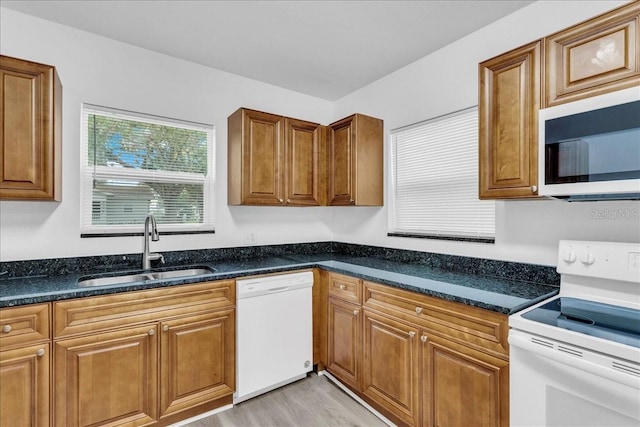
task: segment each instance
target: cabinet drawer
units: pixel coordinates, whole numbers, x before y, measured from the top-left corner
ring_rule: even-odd
[[[54,324],[54,338],[85,333],[94,333],[102,330],[167,319],[219,308],[235,306],[235,284],[233,280],[225,281],[207,282],[202,284],[167,287],[151,290],[135,292],[128,292],[112,295],[55,302],[53,310]]]
[[[502,357],[508,356],[507,336],[508,332],[508,319],[506,315],[458,303],[447,301],[408,291],[398,289],[388,286],[364,281],[364,308],[373,309],[416,324],[428,331],[482,351]]]
[[[38,342],[50,339],[50,316],[49,303],[41,304],[29,305],[10,308],[4,308],[0,310],[0,345],[3,349],[19,345]]]
[[[354,302],[358,304],[362,304],[362,281],[359,279],[335,273],[329,273],[329,282],[328,291],[329,295],[345,300]]]

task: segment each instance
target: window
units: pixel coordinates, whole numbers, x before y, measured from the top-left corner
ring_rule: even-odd
[[[145,218],[148,213],[153,213],[156,218],[160,232],[172,232],[181,233],[213,231],[213,144],[213,126],[204,125],[84,104],[82,108],[82,221],[81,232],[83,237],[102,235],[141,233]]]
[[[390,140],[391,144],[392,194],[390,217],[390,235],[410,235],[418,237],[426,237],[483,240],[493,241],[495,233],[495,205],[493,201],[478,200],[478,111],[476,106],[462,111],[391,131]]]

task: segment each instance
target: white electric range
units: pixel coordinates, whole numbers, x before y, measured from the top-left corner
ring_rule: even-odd
[[[510,421],[512,427],[521,426],[640,426],[640,244],[578,241],[560,241],[557,272],[561,274],[560,294],[510,316]]]

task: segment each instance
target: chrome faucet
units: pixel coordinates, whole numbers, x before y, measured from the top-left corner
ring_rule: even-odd
[[[159,236],[155,218],[153,214],[148,214],[145,219],[144,230],[143,234],[144,240],[144,245],[142,257],[142,269],[146,270],[151,268],[151,261],[160,259],[164,265],[164,258],[162,254],[158,253],[149,253],[149,248],[150,244],[149,239],[150,236],[152,241],[159,241]],[[151,229],[148,228],[151,226]]]

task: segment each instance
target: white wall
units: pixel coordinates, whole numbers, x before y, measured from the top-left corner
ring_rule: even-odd
[[[387,203],[382,208],[286,208],[230,207],[226,205],[226,117],[241,105],[327,124],[356,111],[385,119],[386,131],[477,104],[477,63],[625,3],[621,1],[539,1],[334,103],[329,102],[165,56],[1,8],[0,17],[0,50],[3,54],[56,65],[63,84],[63,203],[0,201],[0,257],[2,261],[105,254],[141,251],[140,237],[80,239],[79,172],[80,104],[84,102],[213,124],[216,128],[216,196],[216,233],[211,235],[164,236],[152,248],[159,251],[331,240],[551,265],[555,264],[557,240],[562,239],[640,241],[640,202],[605,202],[574,204],[547,200],[497,202],[496,245],[387,237]],[[634,212],[637,217],[629,219],[620,214]]]
[[[238,246],[248,244],[267,244],[332,240],[330,209],[227,207],[226,200],[227,116],[242,106],[329,124],[333,106],[329,102],[159,54],[2,8],[0,15],[0,53],[56,66],[63,85],[63,190],[62,203],[5,201],[0,202],[0,257],[2,261],[138,252],[142,250],[142,237],[94,238],[80,239],[80,151],[80,107],[83,102],[215,125],[216,147],[216,233],[212,235],[162,236],[160,241],[152,245],[152,249],[161,251]]]
[[[478,63],[626,3],[625,1],[538,1],[372,84],[341,99],[336,102],[336,118],[354,110],[385,119],[386,131],[476,105],[478,101]],[[394,237],[387,237],[388,208],[374,209],[341,209],[335,211],[333,231],[335,240],[339,241],[479,257],[555,265],[558,239],[626,241],[640,242],[640,202],[629,201],[623,202],[568,203],[554,200],[532,200],[528,201],[500,201],[496,207],[496,243],[492,245]],[[389,141],[385,139],[385,156],[388,161]],[[388,164],[385,160],[385,176],[389,176]],[[387,207],[389,190],[384,201]]]

